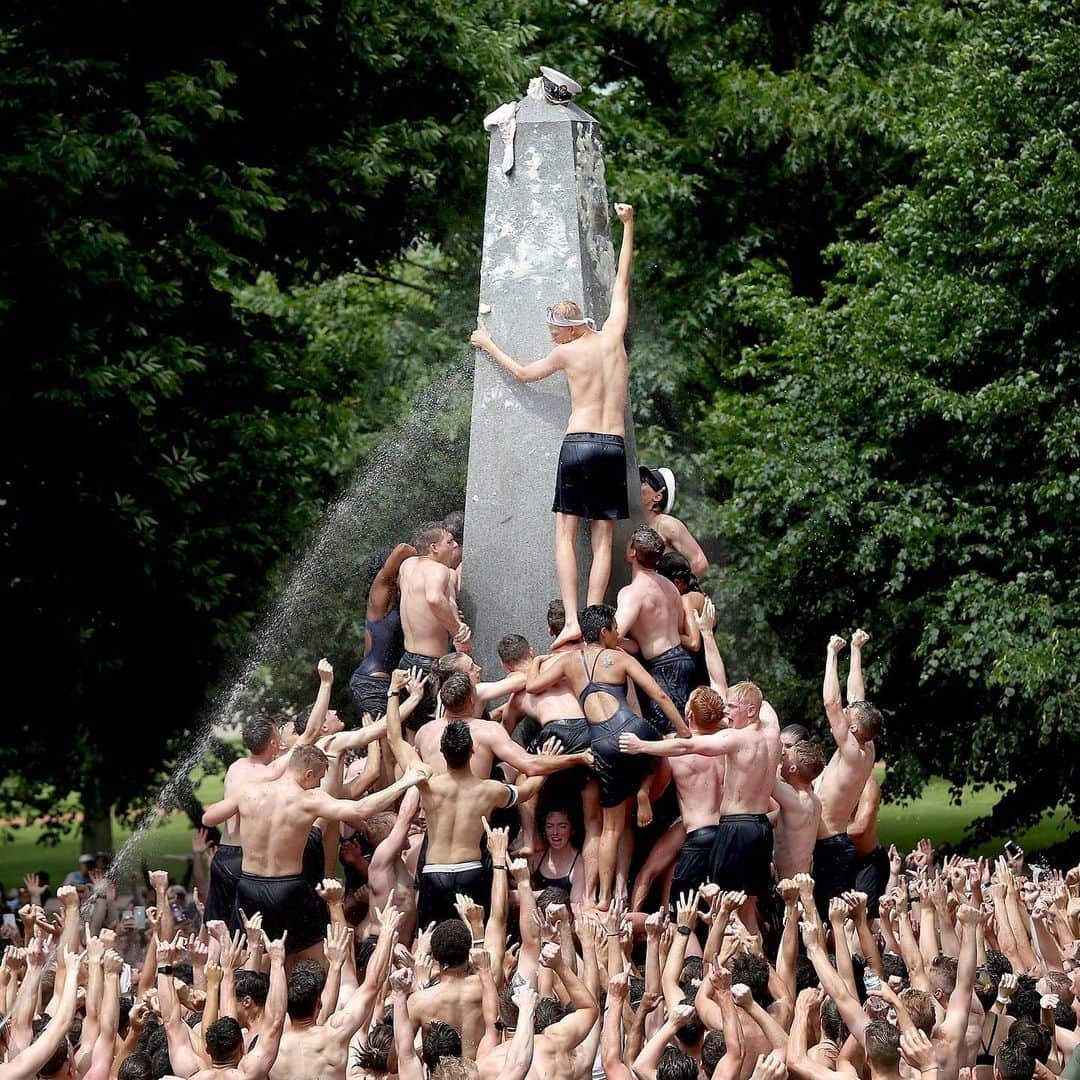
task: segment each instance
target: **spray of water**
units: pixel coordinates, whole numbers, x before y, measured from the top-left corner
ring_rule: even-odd
[[[311,630],[312,623],[343,627],[365,598],[357,594],[357,565],[365,553],[391,539],[407,536],[416,521],[441,516],[462,502],[468,429],[466,420],[471,391],[473,355],[471,349],[458,363],[417,395],[401,428],[383,442],[357,473],[345,493],[327,508],[306,549],[296,560],[282,590],[259,625],[233,679],[213,700],[187,754],[176,764],[171,777],[160,790],[151,811],[143,814],[138,826],[113,857],[105,876],[118,883],[128,872],[161,814],[173,809],[190,773],[201,763],[213,743],[215,729],[231,725],[248,713],[260,697],[262,672],[295,661],[294,652],[317,656],[344,648],[340,642],[321,640]],[[80,909],[83,922],[89,919],[92,897]],[[10,1011],[0,1019],[2,1028],[12,1015]]]
[[[175,806],[180,787],[210,749],[215,729],[232,723],[248,711],[245,706],[258,696],[259,673],[292,659],[291,650],[318,656],[342,647],[340,642],[311,640],[307,619],[317,620],[332,608],[338,626],[365,601],[355,592],[357,559],[390,537],[408,535],[418,516],[441,516],[449,507],[431,504],[429,499],[452,498],[463,489],[467,426],[462,420],[472,390],[472,352],[418,395],[400,429],[390,436],[361,468],[344,494],[328,507],[303,554],[296,561],[283,588],[253,635],[251,647],[230,684],[217,697],[188,754],[177,765],[170,780],[159,791],[155,809],[165,812]],[[158,816],[147,813],[132,836],[117,850],[107,874],[115,881],[122,875]],[[432,485],[432,476],[438,475],[441,483]]]

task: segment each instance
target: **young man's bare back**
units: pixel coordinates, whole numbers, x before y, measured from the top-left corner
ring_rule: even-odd
[[[632,570],[632,582],[619,591],[616,618],[621,633],[635,642],[639,650],[642,665],[671,698],[680,714],[685,707],[696,680],[696,667],[693,659],[682,643],[686,629],[686,614],[680,593],[674,583],[655,571],[665,547],[663,539],[652,527],[643,525],[635,529],[627,547],[627,558]],[[667,734],[671,729],[660,710],[649,701],[642,714],[660,731]]]
[[[780,807],[775,829],[774,859],[778,878],[782,880],[810,872],[821,811],[820,800],[812,789],[812,782],[824,768],[824,756],[819,746],[809,740],[804,740],[783,750],[773,795]]]
[[[591,521],[592,560],[586,604],[602,604],[610,578],[614,521],[629,518],[625,450],[625,413],[628,389],[628,359],[623,341],[628,319],[633,247],[633,208],[624,204],[615,204],[616,212],[625,229],[608,318],[599,332],[594,329],[577,304],[567,300],[548,308],[547,321],[555,347],[545,358],[524,366],[499,349],[482,323],[471,336],[470,343],[486,352],[519,382],[533,382],[564,370],[571,398],[571,412],[560,454],[553,510],[556,514],[556,568],[567,621],[555,644],[575,639],[580,633],[576,616],[578,605],[578,574],[575,546],[580,520]]]

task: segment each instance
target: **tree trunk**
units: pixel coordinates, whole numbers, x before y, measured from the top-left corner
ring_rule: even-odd
[[[84,777],[81,792],[81,800],[83,816],[82,833],[82,851],[92,854],[102,852],[113,853],[111,802],[106,792],[105,782],[100,770],[100,762],[96,767],[89,767]]]

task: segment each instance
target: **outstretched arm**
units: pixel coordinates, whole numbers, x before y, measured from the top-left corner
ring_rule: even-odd
[[[475,688],[476,697],[478,704],[484,704],[518,692],[525,688],[526,676],[524,672],[514,671],[499,681],[478,683]]]
[[[241,1059],[239,1066],[242,1076],[256,1080],[267,1076],[277,1057],[284,1025],[288,996],[287,982],[284,970],[285,950],[285,936],[281,939],[268,942],[268,950],[271,962],[269,989],[265,1004],[263,1023],[256,1046]]]
[[[161,1016],[165,1027],[170,1059],[174,1073],[182,1077],[190,1077],[204,1068],[207,1064],[193,1048],[189,1030],[182,1020],[179,1001],[172,976],[159,971],[157,985]],[[158,959],[162,966],[170,965],[178,950],[177,939],[170,941],[160,941],[158,947]]]
[[[631,734],[621,734],[619,740],[619,747],[622,752],[632,754],[644,754],[657,757],[674,757],[698,754],[705,756],[722,756],[732,752],[734,746],[729,730],[706,735],[697,735],[657,741],[644,741]]]
[[[397,1052],[398,1070],[399,1080],[424,1080],[424,1070],[415,1051],[415,1027],[409,1015],[408,1006],[408,995],[412,985],[412,969],[402,968],[392,972],[389,979],[393,1004],[392,1013],[395,1048]]]
[[[697,621],[701,632],[707,670],[709,675],[711,688],[725,698],[728,691],[728,681],[725,667],[714,636],[716,621],[716,610],[712,600],[707,597],[701,613],[697,615]]]
[[[838,635],[833,635],[828,643],[823,688],[823,703],[833,736],[841,752],[852,749],[858,750],[858,745],[849,731],[847,721],[843,711],[838,674],[838,655],[848,643]]]
[[[633,1080],[633,1074],[623,1060],[623,1026],[622,1021],[623,1007],[628,998],[629,984],[629,977],[627,973],[620,973],[609,978],[607,1001],[604,1015],[601,1042],[601,1059],[604,1076],[609,1080]]]
[[[656,1073],[668,1042],[672,1040],[678,1028],[689,1021],[694,1016],[694,1007],[680,1004],[669,1012],[669,1017],[656,1031],[633,1063],[633,1073],[642,1080],[656,1080]],[[725,1028],[725,1037],[729,1034]]]
[[[496,345],[482,319],[477,319],[477,329],[470,335],[470,344],[486,352],[506,371],[518,382],[525,383],[540,380],[549,376],[564,366],[565,359],[561,347],[556,347],[547,356],[528,365],[524,365],[515,360]]]
[[[554,686],[564,678],[568,661],[573,654],[564,654],[560,657],[547,654],[534,657],[530,664],[527,675],[526,691],[531,694],[538,694]],[[549,662],[542,666],[545,661]]]
[[[612,330],[618,333],[621,338],[625,332],[629,314],[629,289],[632,270],[634,235],[634,213],[632,205],[615,203],[615,212],[624,227],[616,279],[613,287],[611,304],[608,317],[603,326],[604,331]]]
[[[421,763],[420,756],[404,737],[401,720],[399,698],[409,676],[407,672],[397,669],[392,674],[387,700],[386,727],[387,740],[398,765],[404,770],[411,766]]]
[[[59,1004],[41,1035],[29,1046],[0,1066],[0,1080],[31,1080],[53,1055],[66,1035],[74,1017],[75,1012],[80,958],[77,953],[65,952],[64,979],[59,998]],[[57,951],[66,950],[66,946],[60,945]]]
[[[298,739],[296,745],[304,745],[315,742],[324,723],[329,705],[333,682],[333,668],[324,657],[319,662],[317,668],[320,680],[320,684],[315,703],[309,715],[304,731]]]
[[[862,648],[871,637],[864,630],[858,629],[853,633],[851,641],[850,664],[846,688],[848,705],[856,701],[865,701],[865,687],[862,668]]]

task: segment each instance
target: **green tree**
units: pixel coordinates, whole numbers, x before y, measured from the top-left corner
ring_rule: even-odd
[[[68,791],[77,791],[88,816],[87,844],[106,846],[107,808],[140,801],[157,767],[194,723],[224,660],[242,652],[282,554],[298,545],[369,437],[391,425],[414,387],[432,376],[423,355],[393,356],[401,336],[354,340],[349,348],[310,350],[305,332],[243,290],[264,269],[284,288],[356,269],[368,275],[348,281],[359,328],[389,315],[387,297],[359,286],[424,232],[435,235],[478,217],[480,172],[460,165],[484,155],[479,117],[521,80],[520,51],[531,31],[497,12],[458,4],[294,2],[261,7],[195,5],[164,26],[118,3],[75,10],[23,3],[8,6],[0,29],[4,259],[0,271],[8,402],[23,423],[9,445],[3,536],[9,623],[18,630],[10,668],[19,674],[14,726],[0,755],[8,780],[0,790],[3,807],[51,811]]]
[[[838,242],[824,253],[831,268],[821,299],[797,295],[790,278],[768,265],[756,265],[725,282],[725,298],[748,343],[722,371],[719,388],[701,416],[700,462],[716,502],[701,520],[724,544],[726,558],[715,580],[742,663],[779,681],[787,710],[817,717],[816,683],[828,634],[863,622],[875,632],[873,692],[894,711],[886,748],[904,790],[913,790],[934,770],[956,783],[1014,784],[977,831],[990,836],[1031,821],[1060,801],[1077,811],[1078,680],[1080,592],[1077,585],[1076,506],[1080,493],[1076,350],[1078,253],[1076,110],[1080,81],[1080,21],[1066,8],[991,0],[933,73],[933,97],[913,116],[912,182],[889,188],[869,203],[861,219],[863,236]]]

